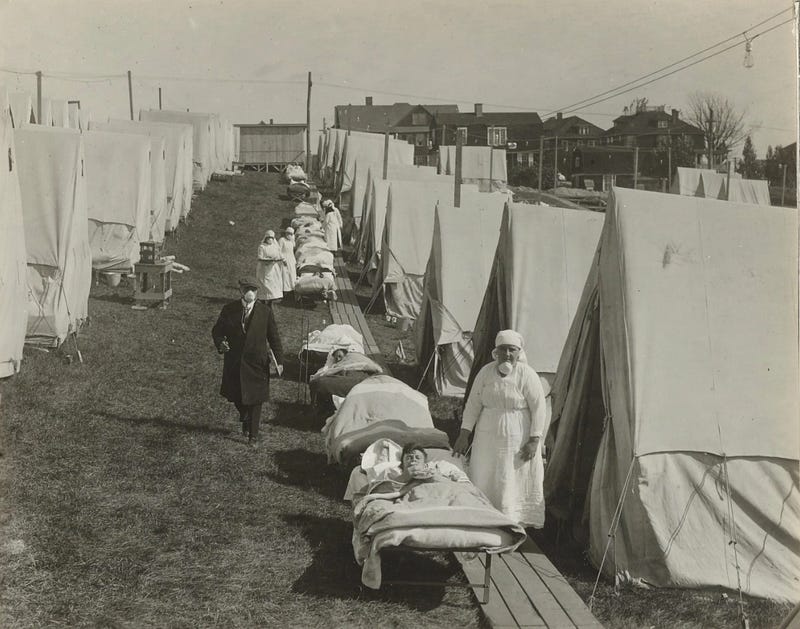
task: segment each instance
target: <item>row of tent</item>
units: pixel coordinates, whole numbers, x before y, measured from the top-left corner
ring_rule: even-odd
[[[389,138],[387,143],[383,134],[360,132],[330,128],[318,135],[317,144],[317,176],[322,184],[332,187],[340,205],[350,209],[354,222],[358,225],[365,206],[365,198],[368,193],[370,178],[382,177],[384,157],[388,166],[414,166],[414,145],[402,140]],[[505,150],[488,147],[462,147],[461,183],[473,184],[482,192],[505,189],[507,181],[506,156]],[[456,168],[455,146],[440,146],[436,174],[454,177]]]
[[[208,153],[216,141],[213,131],[218,115],[142,110],[141,121],[113,120],[105,122],[88,121],[88,129],[71,127],[33,124],[30,97],[0,90],[0,134],[3,154],[9,156],[0,181],[0,322],[0,377],[10,376],[20,369],[23,343],[57,346],[76,333],[87,316],[88,300],[93,271],[130,273],[140,258],[141,242],[163,243],[166,233],[174,231],[190,211],[193,188],[204,186],[207,180],[202,167],[229,169],[232,165]],[[234,141],[224,140],[230,130],[219,124],[223,159],[234,159]],[[199,144],[194,141],[197,136],[205,139]]]
[[[682,195],[723,200],[735,202],[769,206],[771,203],[768,182],[764,180],[743,179],[738,173],[731,176],[708,169],[678,167],[669,192]]]
[[[613,188],[607,213],[513,203],[504,195],[462,186],[460,207],[453,207],[453,184],[434,172],[395,167],[387,180],[373,178],[356,253],[377,290],[382,289],[388,315],[416,318],[416,357],[441,394],[464,395],[479,368],[490,360],[496,331],[511,327],[524,335],[529,363],[540,373],[550,392],[552,449],[544,480],[548,503],[562,507],[569,525],[587,545],[593,562],[611,576],[625,573],[637,581],[656,586],[741,588],[745,594],[795,602],[800,601],[800,429],[798,401],[798,222],[796,210],[714,199]]]

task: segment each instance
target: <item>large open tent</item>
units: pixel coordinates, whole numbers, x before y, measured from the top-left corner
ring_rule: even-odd
[[[480,191],[487,192],[504,188],[508,180],[505,149],[482,146],[463,146],[461,160],[461,182],[477,185]],[[441,145],[439,149],[438,169],[441,174],[455,175],[456,170],[456,146]]]
[[[140,243],[151,239],[151,222],[150,211],[151,195],[150,138],[136,134],[101,131],[88,131],[83,133],[85,142],[89,229],[93,268],[100,270],[131,270],[140,257]]]
[[[424,279],[422,303],[415,328],[417,359],[440,395],[463,396],[473,361],[472,337],[494,258],[505,203],[496,201],[497,195],[481,194],[472,196],[460,207],[439,203],[436,209],[431,251]]]
[[[759,206],[614,188],[601,238],[559,365],[553,392],[553,430],[556,442],[544,481],[549,503],[563,506],[574,528],[587,543],[591,560],[609,575],[622,574],[654,586],[740,588],[746,594],[797,602],[800,567],[800,500],[798,496],[798,451],[797,212],[777,207],[767,213]]]
[[[6,90],[0,90],[0,152],[10,157],[8,168],[0,168],[0,323],[0,379],[18,373],[22,361],[27,322],[27,292],[26,271],[27,262],[21,198],[18,175],[18,161],[15,147],[10,104]]]
[[[603,215],[595,212],[545,206],[511,203],[506,207],[491,272],[472,339],[475,359],[470,378],[471,382],[480,367],[490,361],[496,333],[503,329],[513,328],[523,336],[528,363],[548,382],[552,382],[570,325],[577,310],[582,290],[593,259],[603,222]]]
[[[76,333],[87,316],[88,300],[91,282],[91,252],[89,248],[87,206],[87,178],[85,174],[84,135],[75,130],[31,125],[25,125],[14,131],[23,214],[27,263],[28,308],[27,341],[50,346],[59,345],[72,333]]]

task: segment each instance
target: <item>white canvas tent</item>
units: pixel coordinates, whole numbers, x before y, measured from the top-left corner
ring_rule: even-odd
[[[42,96],[41,103],[41,116],[39,116],[37,111],[37,118],[36,123],[43,126],[53,126],[52,101],[48,98]]]
[[[505,189],[508,178],[507,174],[506,153],[505,149],[497,149],[492,147],[474,146],[462,146],[461,182],[477,185],[482,192]],[[456,147],[444,145],[439,147],[439,156],[438,169],[441,174],[455,175],[456,166]]]
[[[678,167],[672,181],[670,188],[670,193],[688,196],[697,196],[697,191],[700,184],[700,178],[702,173],[713,175],[717,174],[715,170],[683,167]]]
[[[423,280],[431,249],[435,210],[437,203],[450,203],[453,199],[454,188],[447,183],[424,181],[393,181],[389,188],[385,221],[381,245],[381,268],[380,275],[387,315],[416,320],[422,301]],[[461,185],[461,202],[466,206],[477,202],[469,199],[482,194],[474,185]],[[492,198],[480,201],[486,204],[502,204],[508,199],[503,193],[491,193]]]
[[[728,184],[727,200],[734,202],[752,204],[766,206],[770,206],[771,204],[768,182],[764,180],[754,180],[748,179],[732,178]]]
[[[216,167],[216,143],[215,134],[216,124],[213,115],[195,112],[187,112],[160,110],[140,110],[140,121],[165,122],[191,124],[193,128],[193,138],[192,142],[194,167],[193,172],[193,185],[200,189],[204,189]]]
[[[609,202],[602,237],[561,359],[553,392],[553,428],[555,443],[545,476],[546,499],[565,506],[575,527],[588,541],[590,559],[610,575],[621,573],[655,586],[696,588],[721,587],[753,595],[795,602],[800,598],[800,534],[798,386],[797,283],[798,222],[796,210],[778,208],[766,213],[758,206],[614,188]]]
[[[27,342],[52,346],[60,345],[70,333],[76,333],[87,316],[89,291],[91,283],[91,253],[89,248],[87,222],[87,197],[83,137],[79,131],[31,125],[24,125],[14,131],[23,214],[27,263],[28,309]]]
[[[164,173],[166,202],[164,228],[167,232],[176,229],[183,214],[183,208],[186,198],[185,188],[187,184],[186,171],[191,172],[192,162],[190,148],[192,133],[191,125],[174,123],[140,122],[125,120],[112,120],[102,123],[92,123],[93,130],[133,133],[161,138],[165,141]],[[191,180],[189,176],[189,201],[191,201]],[[156,147],[151,147],[151,151]]]
[[[6,90],[0,90],[0,154],[9,156],[8,166],[0,169],[0,378],[7,378],[20,370],[27,325],[27,260],[21,198],[18,176],[19,164],[15,147],[10,105]]]
[[[93,268],[100,270],[130,270],[140,257],[140,243],[151,239],[150,192],[151,171],[150,164],[150,138],[136,134],[101,131],[88,131],[83,133],[85,143],[89,230]]]
[[[472,340],[475,358],[470,378],[470,384],[480,368],[490,361],[496,333],[503,329],[514,329],[523,335],[528,362],[547,383],[551,383],[593,259],[603,222],[603,214],[589,211],[518,203],[510,203],[504,214],[495,255]]]
[[[713,199],[726,199],[726,176],[722,174],[714,172],[701,172],[699,175],[698,184],[694,196]]]
[[[15,128],[19,128],[24,124],[35,122],[35,113],[32,102],[31,95],[26,92],[12,92],[7,95],[10,102],[11,111],[13,118],[13,124]]]
[[[92,123],[92,129],[122,132],[132,132],[163,137],[165,141],[166,157],[166,166],[167,214],[165,229],[170,232],[176,228],[181,217],[188,213],[191,201],[192,140],[193,128],[189,124],[154,122],[138,122],[126,120],[111,120],[107,123]]]
[[[422,304],[415,328],[416,341],[415,345],[418,362],[433,382],[435,389],[440,395],[463,396],[473,361],[472,337],[490,273],[497,245],[501,221],[505,204],[502,195],[492,194],[469,195],[469,200],[457,208],[440,202],[436,209],[431,251],[424,279]]]
[[[53,124],[53,126],[60,128],[70,128],[69,121],[69,106],[66,100],[51,99],[51,109]]]
[[[324,183],[332,185],[338,171],[344,146],[344,141],[347,131],[343,129],[328,128],[326,138],[322,172],[320,177]]]
[[[378,134],[358,132],[352,132],[343,136],[344,143],[341,156],[341,160],[336,176],[335,186],[336,194],[340,197],[351,190],[356,162],[360,160],[372,163],[383,163],[385,142],[384,134]],[[388,163],[395,163],[413,165],[414,146],[405,141],[390,138],[388,148]]]
[[[362,205],[362,211],[357,223],[358,227],[356,241],[354,249],[357,261],[367,265],[372,269],[377,268],[377,256],[379,255],[388,195],[388,186],[391,181],[437,181],[454,186],[454,178],[446,175],[438,175],[432,167],[417,166],[402,164],[389,164],[387,168],[387,180],[382,179],[382,166],[373,168],[371,166],[367,172],[367,182]]]

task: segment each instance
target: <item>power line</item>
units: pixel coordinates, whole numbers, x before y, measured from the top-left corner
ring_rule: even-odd
[[[662,72],[682,63],[716,48],[734,39],[742,36],[749,31],[754,29],[772,20],[785,12],[792,10],[792,7],[788,7],[750,27],[742,33],[737,33],[713,45],[649,73],[588,98],[573,103],[567,106],[549,111],[543,115],[548,115],[555,112],[571,109],[579,105],[583,105],[597,98],[611,93]]]
[[[696,60],[691,63],[667,73],[613,94],[603,98],[599,98],[587,104],[587,106],[592,106],[609,100],[638,89],[673,75],[734,48],[738,47],[742,44],[738,42],[729,46]],[[750,37],[750,41],[777,28],[786,24],[793,23],[795,19],[791,19],[781,22]],[[573,111],[567,108],[563,113],[569,113]]]

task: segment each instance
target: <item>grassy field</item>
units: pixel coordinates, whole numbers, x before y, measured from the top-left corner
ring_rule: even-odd
[[[296,358],[304,320],[314,329],[331,320],[323,303],[308,310],[286,302],[275,309],[287,354],[287,379],[274,381],[259,451],[249,449],[238,434],[235,409],[218,395],[221,361],[210,340],[210,329],[222,305],[237,295],[236,278],[253,270],[256,246],[266,228],[276,228],[292,211],[276,175],[249,173],[230,182],[213,182],[195,200],[193,214],[166,248],[192,271],[174,278],[174,296],[168,310],[132,311],[130,285],[93,287],[90,305],[91,323],[79,337],[84,364],[68,364],[62,353],[27,351],[21,375],[0,384],[0,627],[480,627],[485,623],[471,594],[462,589],[392,588],[377,593],[360,588],[360,571],[351,557],[349,511],[341,498],[346,482],[343,470],[327,465],[319,432],[323,420],[298,401]],[[604,583],[594,608],[601,622],[614,627],[685,626],[737,626],[736,606],[714,593],[624,591],[618,596]],[[367,317],[395,374],[416,386],[416,369],[398,363],[393,351],[399,340],[413,356],[413,335],[388,326],[379,311]],[[594,575],[579,549],[554,548],[545,534],[540,541],[583,597],[590,593]],[[444,558],[414,557],[386,565],[386,575],[462,579],[454,561]],[[775,626],[786,609],[756,601],[747,605],[754,626]],[[430,398],[437,425],[453,434],[458,401]]]

